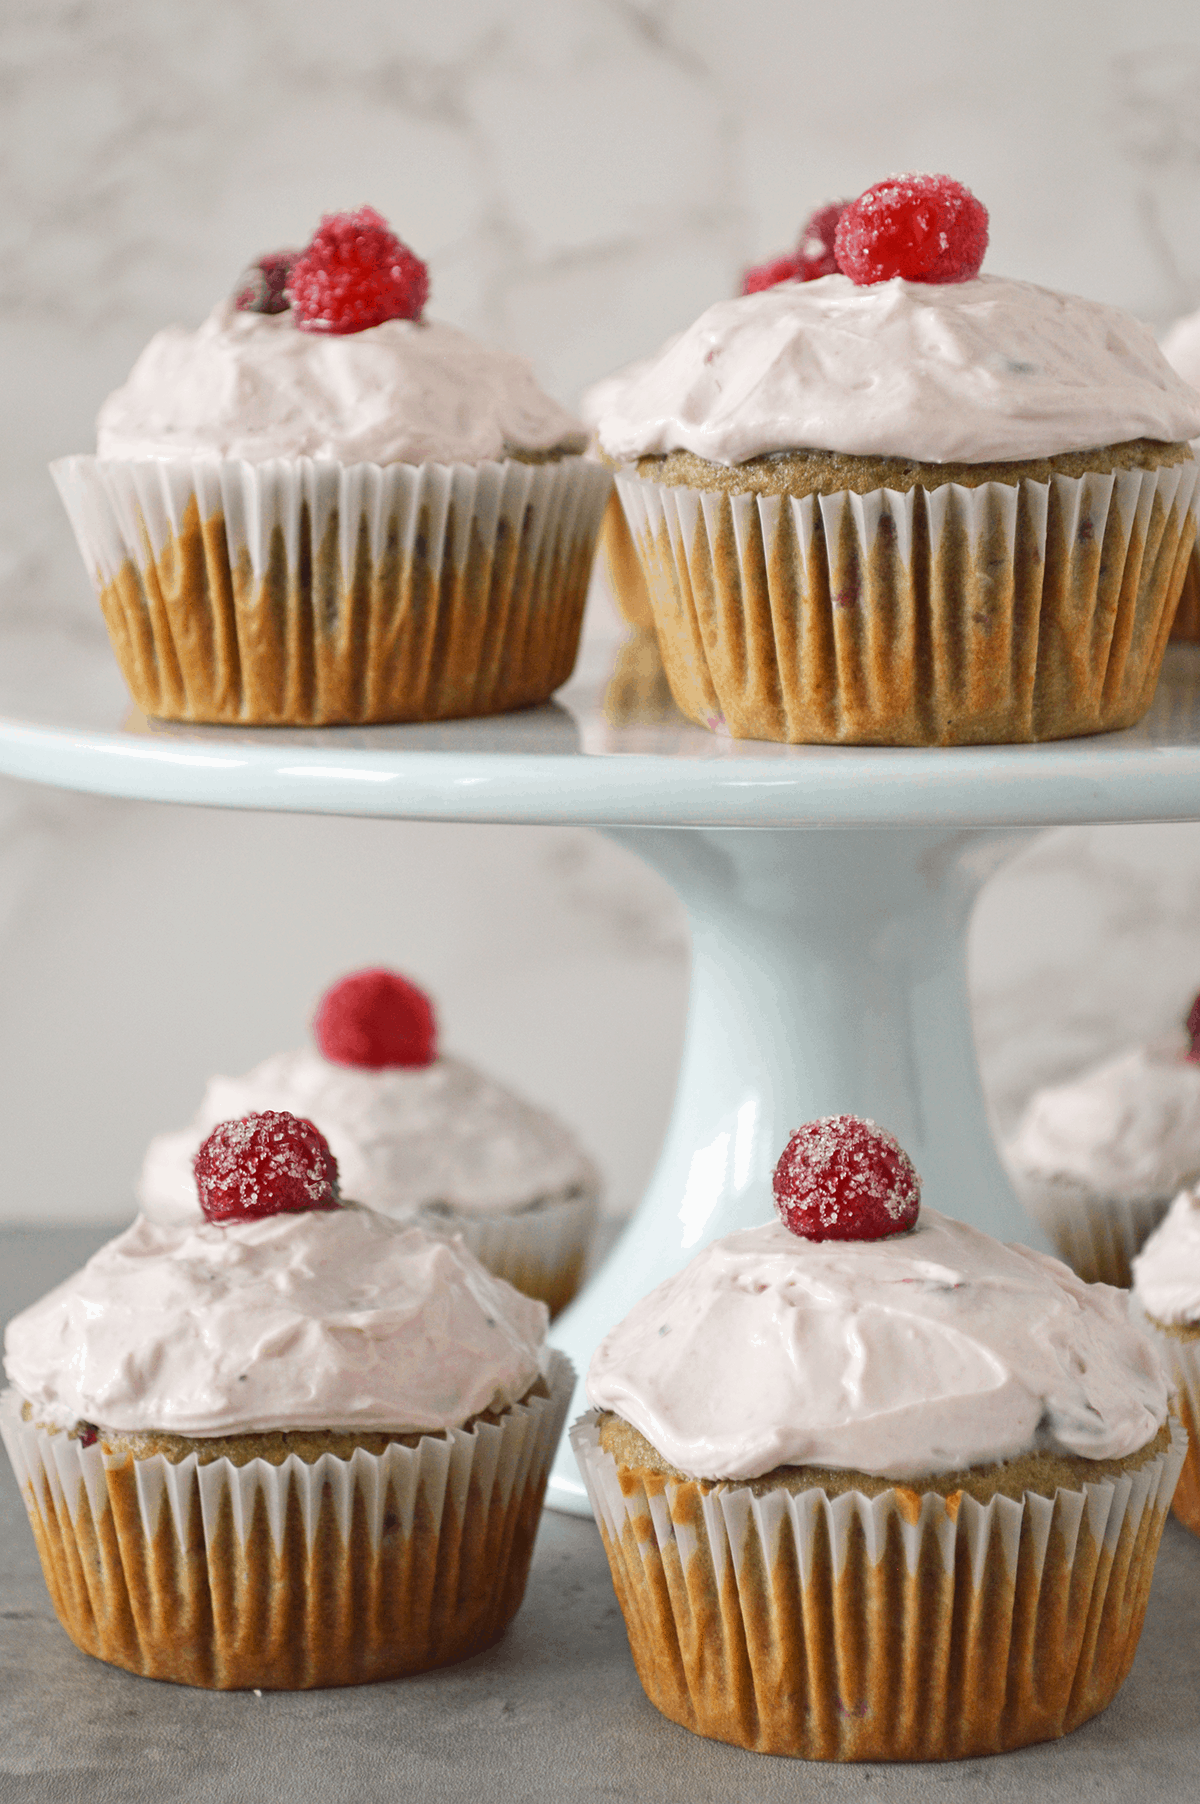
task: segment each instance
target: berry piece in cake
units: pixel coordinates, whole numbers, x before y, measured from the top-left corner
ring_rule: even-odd
[[[988,210],[961,184],[946,175],[914,174],[892,177],[873,186],[844,208],[837,225],[835,244],[838,267],[858,285],[870,285],[896,278],[934,284],[962,282],[978,275],[988,243]]]
[[[292,267],[286,290],[297,326],[309,332],[343,335],[365,330],[392,319],[419,320],[429,292],[428,268],[390,229],[381,215],[368,206],[354,212],[326,215],[313,238]]]
[[[1188,1061],[1200,1063],[1200,994],[1193,1002],[1186,1018],[1185,1026],[1190,1042],[1189,1050],[1185,1056]]]
[[[837,225],[847,203],[840,201],[827,204],[815,210],[803,227],[796,256],[799,280],[807,281],[837,273],[839,268],[835,252],[835,240]]]
[[[279,1214],[338,1209],[337,1162],[324,1137],[312,1122],[283,1111],[262,1111],[219,1124],[199,1147],[193,1165],[201,1207],[208,1220],[218,1224]]]
[[[332,986],[321,999],[314,1021],[314,1034],[321,1054],[332,1063],[375,1069],[394,1067],[423,1067],[433,1062],[437,1055],[437,1022],[430,999],[420,988],[398,974],[383,968],[372,968],[349,975]]]
[[[235,307],[239,310],[265,314],[278,314],[288,310],[289,304],[285,289],[292,270],[300,254],[297,250],[284,250],[262,256],[246,270],[240,279],[235,299]]]
[[[903,1233],[917,1224],[921,1184],[913,1165],[894,1137],[869,1120],[841,1114],[809,1122],[793,1133],[776,1166],[773,1182],[776,1209],[783,1223],[799,1237],[814,1240],[872,1240]]]

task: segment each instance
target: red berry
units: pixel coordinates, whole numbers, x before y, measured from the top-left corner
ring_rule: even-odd
[[[835,245],[838,267],[858,285],[869,285],[900,277],[917,283],[955,283],[973,278],[980,269],[988,243],[988,210],[961,184],[944,175],[918,174],[892,177],[873,186],[844,208],[836,229]]]
[[[835,252],[835,235],[839,219],[847,203],[839,200],[814,211],[802,229],[797,254],[799,280],[808,281],[839,272]]]
[[[300,254],[297,250],[286,250],[262,256],[244,272],[240,279],[234,305],[239,310],[268,314],[277,314],[288,310],[289,304],[285,289],[292,270]]]
[[[337,1162],[321,1132],[310,1121],[282,1111],[264,1111],[219,1124],[199,1147],[193,1165],[201,1207],[209,1220],[216,1223],[287,1213],[338,1209]]]
[[[341,335],[359,332],[392,319],[419,320],[430,290],[427,267],[392,233],[385,220],[372,208],[364,207],[353,213],[328,214],[292,268],[286,289],[298,327],[306,331]]]
[[[872,1240],[904,1232],[915,1225],[919,1212],[920,1180],[907,1155],[892,1135],[870,1121],[850,1115],[837,1115],[809,1122],[793,1133],[775,1169],[773,1182],[776,1210],[791,1232],[810,1240]]]
[[[759,292],[800,276],[800,263],[796,256],[786,255],[747,269],[743,275],[741,291],[743,295]]]
[[[1185,1058],[1192,1062],[1200,1062],[1200,995],[1196,996],[1186,1018],[1185,1026],[1191,1043]]]
[[[351,974],[332,986],[322,997],[314,1019],[314,1034],[322,1055],[333,1063],[367,1068],[422,1067],[436,1059],[436,1019],[430,999],[420,988],[388,969],[374,968]]]

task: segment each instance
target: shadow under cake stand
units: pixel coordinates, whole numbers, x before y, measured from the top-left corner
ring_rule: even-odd
[[[692,935],[691,994],[678,1089],[659,1162],[644,1198],[603,1264],[551,1331],[582,1374],[601,1335],[707,1240],[770,1218],[770,1174],[789,1131],[806,1118],[850,1110],[887,1124],[914,1158],[929,1204],[1007,1239],[1037,1240],[996,1156],[981,1092],[966,993],[965,937],[973,902],[984,879],[1038,828],[1070,823],[1200,820],[1200,647],[1171,647],[1150,713],[1138,727],[1119,734],[1031,746],[929,749],[791,747],[718,738],[683,721],[652,683],[623,681],[609,648],[595,647],[552,704],[516,715],[446,725],[323,730],[208,728],[150,724],[131,714],[121,680],[103,648],[37,632],[0,637],[0,773],[68,788],[143,800],[433,821],[584,825],[600,828],[662,873],[686,904]],[[589,1508],[568,1447],[553,1472],[548,1503],[584,1515]]]

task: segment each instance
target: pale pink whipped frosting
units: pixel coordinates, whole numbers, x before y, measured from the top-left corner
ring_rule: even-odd
[[[258,461],[305,456],[345,463],[474,463],[503,457],[509,448],[534,451],[584,444],[581,424],[538,388],[528,361],[513,353],[485,346],[446,323],[393,320],[354,334],[329,335],[300,331],[289,312],[269,316],[240,310],[226,300],[195,330],[173,325],[154,335],[123,385],[105,400],[97,420],[97,455],[110,459],[209,457]]]
[[[1200,1184],[1181,1190],[1169,1211],[1133,1261],[1133,1295],[1149,1316],[1160,1322],[1172,1324],[1200,1323]]]
[[[80,1419],[116,1430],[156,1429],[201,1437],[278,1429],[437,1430],[457,1425],[484,1408],[504,1408],[524,1395],[540,1371],[547,1309],[489,1274],[466,1249],[353,1207],[213,1225],[205,1221],[171,1226],[139,1217],[74,1276],[10,1322],[5,1337],[6,1374],[40,1421],[67,1427]]]
[[[597,429],[602,450],[619,462],[683,448],[716,463],[733,464],[781,450],[805,448],[943,461],[987,462],[1038,457],[1143,437],[1174,443],[1200,434],[1200,396],[1173,371],[1145,326],[1111,306],[992,275],[949,286],[893,281],[862,287],[834,274],[808,283],[791,282],[711,306],[652,362],[602,390]]]
[[[597,1171],[569,1129],[550,1113],[527,1102],[460,1059],[445,1056],[424,1067],[372,1070],[335,1064],[306,1048],[273,1055],[242,1077],[212,1077],[193,1122],[183,1131],[156,1136],[146,1152],[137,1195],[143,1212],[159,1220],[183,1222],[200,1216],[191,1162],[203,1139],[219,1122],[261,1110],[283,1110],[312,1120],[326,1137],[337,1160],[341,1194],[398,1218],[432,1203],[472,1214],[521,1208],[578,1189],[594,1192],[598,1187]]]
[[[1121,1457],[1146,1445],[1167,1418],[1168,1385],[1152,1347],[1128,1321],[1123,1295],[1107,1286],[1085,1284],[1058,1261],[1020,1246],[1005,1246],[967,1225],[924,1208],[914,1231],[874,1242],[804,1241],[776,1222],[719,1239],[643,1300],[607,1335],[593,1357],[586,1384],[592,1404],[630,1421],[675,1467],[696,1477],[749,1479],[784,1464],[850,1469],[901,1480],[1042,1451],[1095,1458]]]
[[[1162,351],[1170,365],[1193,387],[1200,391],[1200,309],[1174,322],[1162,339]]]
[[[1042,1088],[1032,1096],[1005,1153],[1018,1182],[1074,1184],[1099,1197],[1131,1202],[1165,1199],[1200,1172],[1200,1064],[1185,1059],[1186,1044],[1180,1035],[1172,1035],[1109,1058],[1066,1082]]]

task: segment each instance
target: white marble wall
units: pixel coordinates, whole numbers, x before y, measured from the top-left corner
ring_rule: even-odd
[[[991,5],[979,0],[864,0],[834,8],[769,0],[741,9],[718,0],[207,0],[12,0],[0,13],[0,393],[0,613],[98,637],[96,611],[44,470],[50,456],[89,447],[94,409],[156,325],[200,316],[252,254],[306,237],[320,211],[371,201],[433,265],[433,312],[531,354],[545,383],[566,400],[734,286],[742,264],[787,247],[810,206],[901,167],[946,168],[970,183],[992,210],[991,267],[1122,302],[1157,324],[1200,301],[1200,15],[1193,0]],[[609,1168],[614,1206],[628,1207],[652,1162],[671,1088],[686,981],[686,934],[670,893],[624,854],[585,832],[417,827],[174,811],[4,786],[0,787],[0,1219],[118,1217],[147,1134],[188,1114],[203,1078],[297,1039],[313,996],[329,975],[363,960],[389,959],[425,978],[438,993],[449,1039],[575,1120]],[[998,1115],[1007,1120],[1031,1082],[1173,1016],[1200,982],[1200,828],[1065,831],[1040,841],[994,881],[979,910],[971,950],[981,1052]]]

